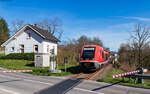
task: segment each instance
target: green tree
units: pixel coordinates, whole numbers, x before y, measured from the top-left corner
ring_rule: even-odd
[[[2,18],[0,18],[0,45],[4,42],[9,38],[9,32],[8,25],[4,19]]]
[[[137,59],[138,64],[137,62],[137,64],[139,67],[143,67],[143,62],[144,64],[143,60],[145,53],[143,53],[144,50],[146,45],[149,45],[150,41],[150,31],[149,27],[145,27],[147,26],[141,24],[137,24],[133,33],[131,36],[132,40],[132,45],[130,46],[134,49],[132,50],[136,50],[137,53],[136,54],[138,58]]]
[[[119,50],[119,62],[124,63],[127,65],[128,65],[133,68],[134,67],[140,67],[149,68],[150,66],[150,44],[149,46],[150,42],[150,31],[149,27],[146,26],[141,24],[137,24],[133,32],[131,32],[131,38],[129,42],[123,45],[122,44]]]
[[[79,49],[79,51],[78,49],[79,53],[83,45],[99,45],[103,47],[103,44],[101,40],[97,37],[95,37],[91,38],[84,35],[81,36],[81,38],[80,36],[78,40],[77,38],[77,45]]]
[[[63,60],[64,62],[64,57],[68,57],[68,62],[73,63],[77,63],[79,60],[79,58],[82,46],[85,45],[99,45],[103,46],[103,44],[101,40],[97,37],[91,37],[91,38],[84,35],[81,36],[77,39],[72,39],[65,42],[58,46],[58,60],[59,64],[63,64],[64,63]]]

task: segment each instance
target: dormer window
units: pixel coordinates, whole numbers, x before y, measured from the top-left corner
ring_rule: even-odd
[[[31,33],[27,33],[27,39],[30,39],[31,37]]]

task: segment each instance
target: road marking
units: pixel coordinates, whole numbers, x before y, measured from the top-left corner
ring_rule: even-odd
[[[13,79],[17,79],[18,78],[22,80],[33,82],[35,82],[48,85],[56,85],[52,83],[48,83],[40,81],[36,81],[23,78],[15,77],[8,76],[4,75],[0,75],[0,76],[5,77],[12,78]],[[103,93],[98,92],[85,89],[77,88],[72,88],[75,89],[88,92],[98,94],[105,94]]]
[[[5,77],[13,79],[20,79],[22,78],[16,77],[8,76],[0,74],[1,77]]]
[[[103,93],[97,92],[85,89],[77,88],[73,88],[75,89],[88,92],[98,94],[105,94]]]
[[[14,79],[19,79],[14,77],[3,75],[0,74],[1,77],[6,77]]]
[[[55,85],[51,83],[46,83],[44,82],[31,80],[23,78],[23,79],[18,77],[16,78],[17,77],[12,77],[4,75],[0,75],[0,76],[5,77],[12,78],[13,79],[17,79],[18,78],[25,81],[35,82],[44,84],[51,85]]]
[[[50,85],[55,85],[51,83],[48,83],[40,81],[36,81],[27,79],[22,79],[26,81],[27,81],[40,83]]]
[[[89,90],[78,88],[72,88],[75,89],[88,92],[98,94],[103,94],[105,93],[101,93]],[[40,81],[36,81],[25,79],[26,81],[37,82],[44,84],[50,85],[54,85],[56,84],[42,82]]]
[[[10,90],[9,90],[1,88],[0,89],[1,90],[8,93],[15,94],[21,94]]]

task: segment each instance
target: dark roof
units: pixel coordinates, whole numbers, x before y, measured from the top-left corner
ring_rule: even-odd
[[[35,26],[29,24],[30,26],[43,36],[44,36],[46,40],[48,40],[56,42],[60,42],[60,40],[58,39],[49,32],[46,30],[42,29],[37,26],[33,25]]]

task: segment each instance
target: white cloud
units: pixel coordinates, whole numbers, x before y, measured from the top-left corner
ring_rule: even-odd
[[[137,20],[139,21],[150,22],[150,18],[138,17],[131,17],[133,16],[129,17],[131,16],[127,17],[120,16],[118,17],[122,17],[126,19]]]
[[[70,35],[69,38],[78,38],[82,35],[85,35],[89,37],[94,37],[94,36],[98,37],[103,41],[104,45],[105,46],[110,48],[110,50],[114,51],[118,51],[118,49],[120,46],[120,44],[125,43],[126,43],[129,38],[130,37],[129,32],[132,31],[133,27],[134,27],[134,23],[126,23],[124,24],[118,24],[110,26],[108,26],[105,28],[89,29],[88,27],[86,28],[77,28],[73,30],[71,30],[72,32],[68,35]]]

